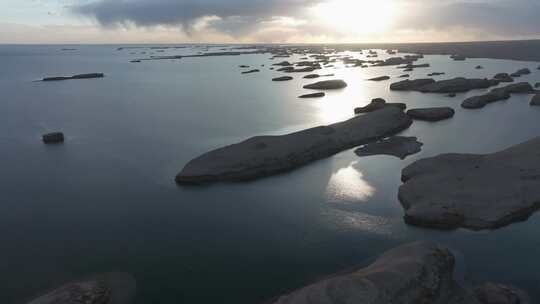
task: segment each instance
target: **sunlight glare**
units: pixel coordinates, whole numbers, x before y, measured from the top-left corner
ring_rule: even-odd
[[[378,0],[374,1],[360,0],[329,0],[313,7],[314,16],[327,25],[339,31],[345,32],[362,33],[378,33],[388,28],[392,24],[397,8],[394,0]]]
[[[368,183],[364,178],[363,173],[357,170],[355,166],[358,162],[353,162],[348,167],[340,169],[332,175],[328,183],[326,191],[328,201],[331,202],[356,201],[365,201],[375,194],[375,188]]]

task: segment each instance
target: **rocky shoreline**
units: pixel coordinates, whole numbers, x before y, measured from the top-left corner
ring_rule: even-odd
[[[472,288],[461,286],[454,277],[454,271],[456,267],[456,258],[450,249],[438,244],[427,242],[416,242],[392,249],[383,254],[369,266],[350,272],[339,274],[299,289],[269,302],[275,304],[314,304],[318,303],[333,304],[351,303],[372,304],[405,303],[450,304],[530,304],[530,299],[526,293],[516,288],[496,283],[488,282]]]

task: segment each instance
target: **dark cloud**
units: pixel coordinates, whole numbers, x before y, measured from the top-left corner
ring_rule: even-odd
[[[75,6],[73,10],[78,13],[95,17],[101,24],[106,25],[129,22],[144,26],[165,24],[169,25],[176,24],[186,24],[202,16],[218,16],[225,19],[231,17],[240,16],[252,19],[281,15],[293,16],[300,13],[305,8],[322,0],[100,0],[96,2]]]
[[[261,21],[268,20],[275,16],[287,16],[306,20],[308,22],[296,28],[307,34],[322,33],[330,35],[336,35],[335,29],[323,28],[317,20],[307,17],[306,9],[326,0],[98,0],[88,3],[75,6],[71,10],[80,14],[93,17],[101,24],[106,26],[127,23],[133,23],[139,26],[168,25],[183,25],[184,29],[189,33],[194,21],[203,16],[217,16],[221,18],[208,22],[208,26],[218,31],[234,36],[241,36],[250,34],[263,26]],[[511,38],[515,35],[526,36],[539,36],[540,20],[537,15],[540,10],[540,0],[393,0],[403,8],[398,14],[394,29],[422,31],[427,30],[443,31],[454,28],[462,28],[466,31],[479,32]],[[370,9],[376,9],[376,5],[370,6],[371,1],[365,1],[367,10],[358,12],[358,18],[370,13]]]
[[[538,12],[540,12],[540,0],[469,0],[435,1],[427,0],[423,1],[417,0],[411,0],[407,3],[409,7],[406,14],[401,14],[397,23],[402,27],[420,30],[425,29],[444,30],[450,28],[460,27],[466,29],[499,35],[536,35],[540,34],[540,18],[538,18]]]

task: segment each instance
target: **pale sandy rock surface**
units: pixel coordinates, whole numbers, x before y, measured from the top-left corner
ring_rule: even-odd
[[[402,173],[403,184],[399,190],[399,198],[405,210],[405,221],[410,224],[443,229],[466,228],[475,230],[494,229],[519,221],[525,220],[540,207],[540,137],[496,153],[483,155],[469,154],[445,154],[417,161],[404,169]]]

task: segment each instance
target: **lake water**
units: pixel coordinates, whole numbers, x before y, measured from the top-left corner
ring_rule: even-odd
[[[269,70],[270,55],[191,58],[130,63],[131,59],[148,57],[151,51],[140,49],[119,51],[113,46],[0,46],[0,161],[0,303],[17,303],[43,290],[88,274],[121,270],[135,275],[138,285],[137,303],[258,303],[345,268],[367,264],[387,249],[416,240],[435,240],[460,251],[464,257],[468,283],[495,281],[517,285],[539,300],[540,264],[539,213],[524,222],[491,232],[435,231],[407,226],[402,219],[403,211],[397,199],[401,170],[415,160],[447,152],[491,153],[540,135],[540,108],[529,107],[530,96],[513,95],[509,101],[492,104],[481,110],[462,110],[459,105],[466,96],[480,94],[481,90],[451,98],[433,94],[390,92],[388,86],[402,71],[392,67],[368,68],[328,68],[318,73],[333,73],[350,84],[346,89],[328,93],[325,98],[300,100],[301,86],[312,81],[295,74],[292,82],[274,83],[270,79],[283,74]],[[417,136],[424,144],[423,151],[402,161],[388,156],[358,157],[350,150],[284,174],[247,183],[188,187],[175,185],[174,177],[189,160],[209,150],[257,135],[283,133],[351,118],[355,107],[364,105],[377,96],[392,102],[406,102],[409,108],[429,106],[450,106],[457,110],[453,119],[437,123],[416,122],[402,135]],[[540,81],[539,63],[481,59],[453,62],[446,56],[428,56],[419,62],[429,62],[433,67],[409,73],[417,79],[431,72],[447,72],[437,80],[457,76],[483,78],[529,66],[533,73],[520,79],[534,83]],[[104,72],[106,78],[57,82],[34,82],[44,76]],[[67,135],[64,145],[44,146],[40,134],[61,130]],[[154,55],[193,54],[203,49],[196,46],[183,49],[170,49]],[[261,69],[260,73],[241,75],[238,66],[245,64]],[[383,75],[393,76],[392,81],[370,82],[365,79]],[[75,47],[77,51],[61,51],[67,47]]]

